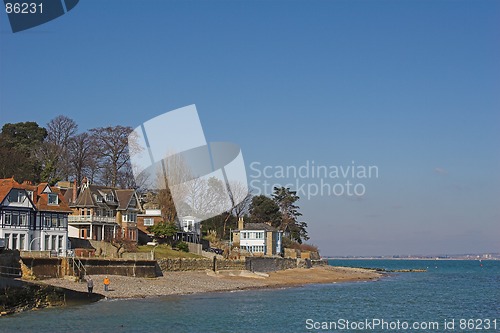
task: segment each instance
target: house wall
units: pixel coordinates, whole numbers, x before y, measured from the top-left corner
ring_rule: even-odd
[[[26,229],[16,228],[9,228],[3,227],[5,228],[0,229],[0,238],[5,239],[5,244],[6,248],[14,250],[28,250],[29,243],[31,240],[32,231]],[[21,239],[24,239],[23,244],[21,244]]]
[[[234,232],[233,235],[233,243],[240,243],[240,233],[238,232]]]
[[[74,226],[70,225],[68,227],[68,237],[79,238],[80,238],[80,229]]]
[[[266,255],[268,256],[272,256],[274,253],[275,255],[275,248],[273,240],[273,232],[271,231],[267,231],[266,234]]]
[[[143,232],[147,234],[150,232],[146,229],[150,226],[145,226],[144,223],[144,219],[147,218],[153,218],[153,224],[156,225],[163,221],[163,218],[160,216],[154,216],[142,215],[142,214],[137,216],[137,228]]]

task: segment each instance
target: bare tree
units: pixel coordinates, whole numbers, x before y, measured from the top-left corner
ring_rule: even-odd
[[[84,172],[88,170],[95,161],[97,157],[90,135],[87,133],[82,133],[72,138],[69,143],[68,148],[70,159],[69,159],[73,174],[79,183],[81,181],[84,175]],[[90,175],[87,175],[89,179]]]
[[[176,205],[184,211],[189,211],[190,207],[179,207],[185,200],[187,189],[185,184],[191,177],[190,171],[184,160],[180,154],[168,154],[169,156],[161,161],[157,166],[154,177],[156,182],[154,186],[158,190],[158,203],[162,213],[162,216],[165,222],[173,223],[176,220],[178,212],[176,208]]]
[[[132,127],[116,126],[114,127],[104,127],[92,129],[90,130],[98,156],[101,159],[105,172],[103,179],[112,187],[116,187],[118,183],[119,175],[120,170],[129,162],[130,158],[129,152],[128,137],[132,131]]]
[[[43,180],[53,183],[61,179],[69,180],[70,168],[70,155],[68,149],[68,145],[77,132],[78,126],[75,121],[65,116],[60,115],[50,121],[47,125],[47,137],[40,149],[38,154],[43,162],[43,167],[42,176]]]
[[[229,182],[228,191],[229,198],[231,202],[231,208],[224,220],[223,227],[223,233],[222,237],[224,237],[226,232],[227,223],[229,219],[232,215],[235,216],[237,220],[246,213],[250,205],[252,196],[248,189],[247,185],[237,181],[232,181],[234,182]]]

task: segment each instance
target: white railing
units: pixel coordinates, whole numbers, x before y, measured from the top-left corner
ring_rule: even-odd
[[[68,222],[97,222],[112,223],[116,223],[116,218],[114,217],[90,216],[92,215],[69,215],[68,218]]]

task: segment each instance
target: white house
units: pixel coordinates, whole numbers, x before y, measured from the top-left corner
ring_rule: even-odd
[[[240,250],[241,249],[256,255],[271,256],[282,254],[282,237],[283,233],[275,228],[269,223],[248,223],[244,224],[243,218],[240,217],[238,223],[238,229],[233,231],[233,243],[239,243]]]
[[[6,248],[29,251],[28,250],[56,251],[61,254],[66,254],[67,240],[68,216],[71,210],[64,200],[57,188],[50,187],[46,182],[35,186],[29,182],[19,183],[12,178],[7,179],[0,179],[0,238],[4,238]]]

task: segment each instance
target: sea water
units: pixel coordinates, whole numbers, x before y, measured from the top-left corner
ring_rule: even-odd
[[[500,261],[418,260],[331,260],[330,265],[341,266],[398,269],[427,269],[427,272],[401,273],[391,273],[377,281],[311,285],[293,288],[239,291],[127,300],[106,300],[87,305],[47,309],[28,312],[0,318],[0,332],[105,332],[109,333],[128,332],[349,332],[500,332]]]

